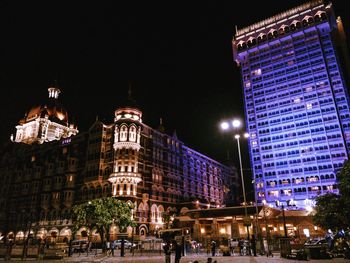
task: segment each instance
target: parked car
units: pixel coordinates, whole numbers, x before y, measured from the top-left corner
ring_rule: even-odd
[[[72,243],[72,251],[75,252],[85,252],[88,246],[88,240],[82,239],[84,240],[73,240]]]
[[[124,240],[124,246],[126,249],[130,249],[131,247],[135,247],[136,245],[137,244],[132,244],[130,241],[126,240]],[[122,240],[116,240],[115,243],[116,248],[119,249],[121,248],[121,244]]]
[[[306,246],[311,245],[318,245],[327,244],[327,240],[323,238],[314,238],[316,239],[307,240],[305,243]]]

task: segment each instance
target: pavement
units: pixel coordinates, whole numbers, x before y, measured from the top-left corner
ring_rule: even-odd
[[[128,254],[124,257],[120,257],[120,255],[116,253],[115,256],[108,256],[101,254],[96,254],[98,255],[91,254],[87,256],[86,254],[75,254],[71,257],[67,257],[61,260],[40,260],[28,259],[25,261],[32,262],[69,263],[77,263],[108,262],[143,263],[164,263],[165,259],[164,255],[136,255]],[[212,258],[212,262],[216,261],[218,263],[264,263],[281,263],[293,263],[297,262],[300,263],[300,261],[290,259],[280,258],[279,254],[274,254],[274,257],[259,256],[255,257],[251,256],[240,256],[236,255],[232,256],[216,256],[212,257],[205,254],[192,254],[182,257],[180,263],[192,263],[196,260],[200,263],[207,263],[208,256]],[[349,263],[350,261],[349,259],[337,258],[333,258],[335,259],[310,260],[307,262],[314,263],[328,263],[326,262],[335,263]],[[19,260],[13,260],[3,262],[24,262]],[[171,257],[171,263],[175,263],[174,256]]]

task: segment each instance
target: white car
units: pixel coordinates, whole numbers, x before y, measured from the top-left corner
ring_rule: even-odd
[[[126,249],[130,249],[133,245],[134,248],[136,245],[137,244],[132,244],[130,241],[126,240],[124,240],[124,246]],[[113,241],[115,242],[115,246],[118,250],[119,249],[121,248],[121,244],[122,240],[117,240]]]

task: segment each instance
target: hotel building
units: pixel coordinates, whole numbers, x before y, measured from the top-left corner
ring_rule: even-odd
[[[282,204],[286,207],[309,208],[314,204],[314,198],[327,192],[338,193],[337,184],[337,175],[348,158],[350,143],[350,123],[349,100],[346,80],[349,80],[349,63],[345,45],[345,37],[341,20],[335,16],[331,3],[327,4],[320,0],[316,0],[304,4],[244,28],[237,30],[233,40],[233,48],[234,58],[241,71],[245,110],[246,126],[250,135],[249,144],[251,161],[255,183],[256,197],[259,202],[267,203],[273,207]]]
[[[195,208],[217,208],[225,205],[225,195],[230,196],[226,190],[231,187],[223,182],[231,182],[236,173],[235,167],[228,167],[190,148],[177,138],[176,133],[169,135],[165,133],[163,126],[155,130],[142,122],[142,112],[131,99],[126,104],[116,109],[113,123],[106,124],[97,119],[86,132],[79,133],[75,126],[68,124],[68,114],[63,107],[52,107],[47,103],[40,106],[33,107],[17,127],[17,135],[1,150],[0,169],[0,231],[10,237],[20,239],[27,236],[28,232],[39,238],[51,237],[69,241],[72,237],[72,206],[96,198],[112,196],[135,204],[133,214],[138,225],[134,231],[135,237],[143,238],[155,233],[165,227],[161,214],[170,209],[179,213]],[[58,99],[59,87],[49,88],[49,102]],[[76,235],[80,236],[90,231],[97,237],[96,231],[82,228]],[[109,234],[116,235],[114,227]]]

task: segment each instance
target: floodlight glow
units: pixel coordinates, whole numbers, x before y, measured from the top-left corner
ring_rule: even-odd
[[[229,127],[229,123],[227,122],[222,122],[221,125],[221,129],[223,130],[227,130]]]
[[[236,119],[232,121],[232,126],[235,128],[237,128],[241,126],[241,121],[240,121]]]

